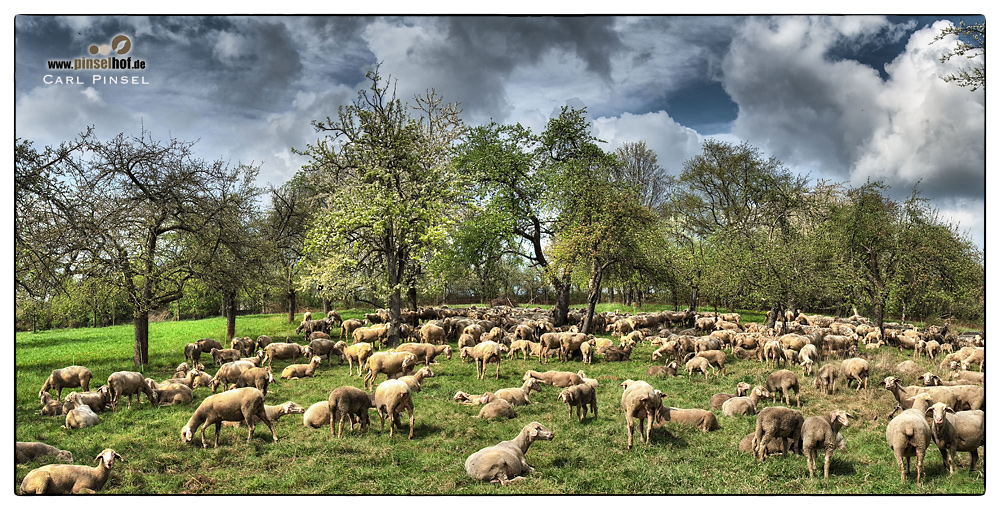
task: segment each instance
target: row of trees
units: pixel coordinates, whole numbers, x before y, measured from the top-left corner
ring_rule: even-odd
[[[982,322],[985,288],[983,255],[930,207],[916,189],[906,202],[893,201],[882,182],[855,187],[826,182],[812,183],[750,145],[708,140],[676,177],[667,174],[643,142],[628,143],[611,153],[601,148],[582,109],[565,108],[538,134],[520,125],[466,126],[459,108],[430,91],[406,104],[395,96],[393,82],[377,68],[368,74],[368,87],[334,116],[312,122],[320,138],[300,151],[310,161],[291,181],[266,191],[255,186],[256,166],[197,160],[188,142],[159,143],[146,134],[101,142],[89,131],[73,142],[38,152],[26,141],[16,140],[16,288],[19,319],[75,294],[96,317],[101,306],[125,302],[136,328],[136,364],[145,364],[149,314],[200,295],[222,309],[233,333],[237,304],[283,300],[291,323],[301,299],[321,298],[327,310],[333,302],[363,302],[390,310],[392,342],[396,340],[401,309],[439,300],[450,291],[463,290],[484,301],[503,295],[531,300],[543,289],[555,296],[554,321],[564,323],[574,287],[586,295],[585,331],[600,299],[655,300],[683,308],[705,303],[721,307],[776,310],[794,308],[847,314],[856,309],[880,321],[889,314],[937,320],[949,317]]]

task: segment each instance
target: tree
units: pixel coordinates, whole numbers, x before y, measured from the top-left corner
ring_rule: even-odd
[[[933,40],[931,44],[952,35],[959,37],[957,45],[940,57],[940,62],[945,63],[953,57],[960,56],[972,61],[972,67],[961,69],[957,75],[952,73],[942,78],[945,82],[954,82],[963,87],[970,86],[972,92],[985,87],[986,82],[985,67],[985,22],[966,25],[964,20],[959,22],[959,26],[951,25],[943,29]]]
[[[299,172],[290,180],[279,187],[270,189],[271,205],[267,212],[264,227],[265,251],[273,256],[271,262],[279,273],[278,279],[287,305],[288,323],[294,323],[297,306],[297,290],[299,286],[298,277],[306,256],[305,242],[309,226],[315,211],[321,204],[316,195],[316,191],[305,173]]]
[[[449,162],[450,144],[463,128],[455,106],[441,107],[434,94],[416,98],[418,110],[426,113],[423,121],[413,118],[377,68],[365,74],[370,84],[351,105],[340,106],[337,120],[313,121],[316,131],[328,134],[306,150],[312,159],[307,170],[315,176],[326,207],[319,211],[307,235],[307,251],[318,257],[311,269],[313,281],[327,288],[336,287],[346,290],[347,285],[373,290],[387,299],[390,319],[389,342],[397,343],[402,292],[406,290],[414,305],[416,282],[423,272],[424,257],[442,242],[460,198],[456,184],[460,180]]]
[[[620,163],[612,167],[612,171],[614,180],[624,183],[632,188],[634,194],[643,205],[654,210],[660,207],[667,198],[667,191],[669,183],[668,174],[658,163],[656,153],[647,147],[644,141],[625,143],[615,151]]]

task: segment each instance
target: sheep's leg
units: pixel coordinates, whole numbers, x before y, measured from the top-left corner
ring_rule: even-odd
[[[828,448],[825,452],[824,475],[825,479],[829,477],[830,458],[832,454],[832,450]]]
[[[924,455],[924,450],[918,448],[916,453],[917,459],[917,481],[918,485],[921,484],[922,470]]]
[[[978,451],[978,447],[971,451],[971,457],[969,473],[971,474],[974,473],[975,466],[978,460],[979,456]]]
[[[218,446],[219,438],[221,427],[221,420],[220,420],[215,423],[215,442],[214,447],[217,448]]]
[[[805,449],[806,460],[810,478],[814,478],[814,450],[810,448]]]
[[[633,443],[634,426],[633,419],[630,415],[626,415],[626,425],[628,440],[628,449],[631,450]]]
[[[414,418],[415,420],[414,412],[412,406],[408,407],[407,406],[407,410],[409,418],[409,422],[410,430],[408,439],[413,439],[414,433]]]

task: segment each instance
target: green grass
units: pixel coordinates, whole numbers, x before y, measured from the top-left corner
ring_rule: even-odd
[[[803,387],[801,412],[807,417],[841,407],[858,416],[843,432],[849,447],[833,455],[830,480],[810,480],[803,456],[771,457],[759,462],[735,448],[744,435],[753,431],[755,417],[727,418],[716,412],[723,430],[706,433],[675,424],[653,429],[650,445],[639,442],[627,452],[619,383],[625,379],[644,379],[653,346],[639,346],[630,362],[584,365],[577,361],[540,365],[535,361],[503,360],[500,379],[476,380],[474,365],[441,357],[433,368],[438,377],[425,380],[423,391],[415,395],[415,439],[406,440],[406,430],[390,438],[388,429],[381,433],[377,413],[372,412],[372,429],[366,434],[346,431],[339,441],[326,429],[307,429],[298,415],[286,416],[275,425],[280,443],[272,444],[266,426],[260,424],[248,446],[245,429],[223,428],[218,449],[211,448],[214,429],[206,434],[210,448],[180,442],[180,430],[210,389],[198,388],[192,404],[162,408],[138,407],[103,413],[98,427],[71,431],[60,428],[62,417],[40,417],[37,393],[51,369],[79,363],[93,370],[95,387],[116,370],[132,370],[132,330],[130,326],[65,330],[16,334],[16,440],[41,441],[72,451],[78,464],[89,464],[107,446],[124,455],[102,493],[113,494],[787,494],[983,494],[985,461],[970,476],[968,453],[959,453],[959,471],[949,477],[936,448],[929,448],[925,462],[926,482],[916,486],[913,471],[904,485],[883,434],[894,399],[878,383],[912,353],[885,349],[872,358],[871,390],[842,390],[832,397],[820,395],[796,366]],[[579,423],[557,399],[558,388],[546,387],[532,395],[535,405],[517,408],[517,419],[485,423],[476,418],[479,407],[464,406],[450,400],[457,390],[474,393],[518,386],[526,369],[583,371],[600,382],[598,390],[599,416]],[[525,457],[538,471],[522,482],[505,487],[470,480],[463,469],[466,457],[480,448],[513,438],[529,421],[539,421],[555,432],[555,440],[535,443]],[[760,385],[770,370],[755,362],[728,360],[726,376],[649,380],[667,395],[666,405],[705,408],[712,393],[732,392],[738,380]],[[183,359],[183,344],[200,338],[223,337],[225,322],[221,318],[151,324],[149,378],[166,379]],[[347,366],[323,365],[315,378],[271,384],[267,397],[268,405],[292,400],[306,407],[327,398],[331,390],[342,385],[362,386],[361,378],[347,376]],[[255,337],[261,334],[302,341],[283,315],[238,317],[237,335]],[[15,489],[30,470],[52,461],[47,458],[15,467]],[[929,361],[920,359],[921,371],[933,369]],[[350,311],[343,318],[360,317],[361,311]],[[276,361],[276,374],[289,362]],[[908,384],[915,380],[915,373],[903,377]]]

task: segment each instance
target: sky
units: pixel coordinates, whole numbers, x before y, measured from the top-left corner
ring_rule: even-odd
[[[459,102],[466,124],[520,123],[539,133],[562,106],[586,107],[594,132],[610,151],[627,142],[645,141],[669,174],[680,174],[684,162],[701,153],[702,143],[712,138],[734,143],[747,142],[800,175],[857,186],[871,179],[889,183],[893,197],[902,200],[915,188],[979,247],[985,247],[986,143],[985,91],[972,92],[940,78],[966,64],[957,58],[942,64],[938,58],[957,42],[952,37],[933,43],[934,36],[949,23],[981,21],[982,16],[535,16],[531,17],[373,16],[19,16],[14,17],[14,133],[40,147],[70,140],[92,125],[100,139],[147,130],[153,138],[193,141],[199,158],[260,165],[259,184],[281,186],[307,161],[293,152],[318,140],[310,122],[336,116],[338,106],[352,102],[365,84],[365,72],[381,62],[381,71],[394,80],[398,97],[405,101],[432,89],[448,102]],[[130,38],[129,52],[117,56],[145,62],[145,70],[49,70],[48,61],[91,57],[89,47],[107,45],[120,33]]]

